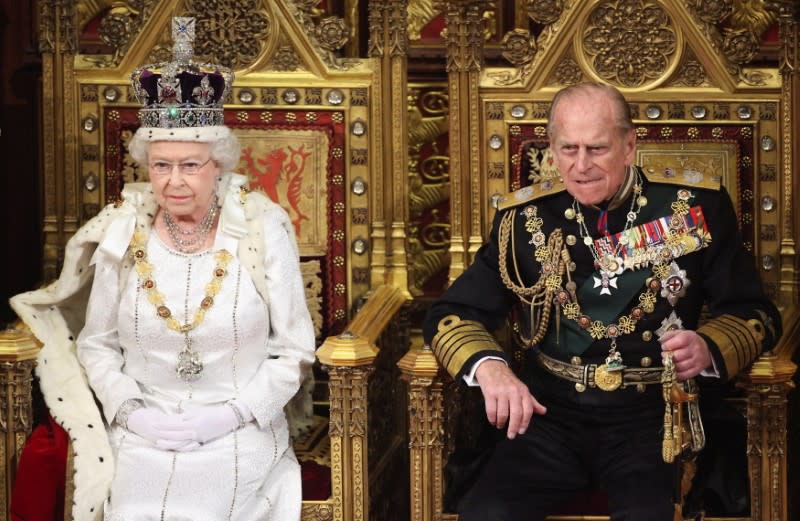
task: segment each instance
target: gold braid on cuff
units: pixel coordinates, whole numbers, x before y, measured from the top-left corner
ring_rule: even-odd
[[[496,351],[503,354],[502,349],[495,338],[479,322],[461,319],[455,315],[449,315],[440,320],[437,334],[432,338],[431,346],[436,357],[452,377],[456,377],[470,357],[482,351]]]
[[[697,332],[705,335],[715,343],[722,354],[728,377],[734,376],[747,366],[759,355],[765,332],[763,323],[754,319],[747,320],[731,315],[726,314],[712,319],[698,328]]]

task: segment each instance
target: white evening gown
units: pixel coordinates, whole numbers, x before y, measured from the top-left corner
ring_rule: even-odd
[[[242,396],[242,391],[270,370],[281,372],[285,357],[277,357],[270,334],[270,307],[261,299],[246,270],[235,257],[229,263],[219,291],[201,323],[190,332],[193,350],[199,353],[204,368],[198,381],[188,383],[178,378],[175,370],[178,354],[184,345],[183,334],[169,329],[140,286],[135,268],[131,273],[118,303],[100,305],[102,291],[93,289],[86,325],[79,341],[80,356],[92,384],[108,415],[130,394],[131,377],[135,381],[146,405],[173,414],[196,406],[219,404]],[[158,450],[148,441],[113,424],[109,433],[116,460],[110,497],[106,502],[105,519],[116,521],[184,520],[199,521],[294,521],[300,518],[301,490],[300,469],[290,444],[288,424],[281,408],[287,398],[271,396],[265,389],[263,403],[253,407],[252,388],[249,405],[258,411],[275,411],[268,421],[255,411],[258,422],[187,452]],[[223,247],[229,252],[236,252],[236,240],[219,231],[212,251],[188,255],[169,249],[153,231],[146,244],[149,263],[155,267],[153,277],[166,305],[181,323],[190,322],[206,292],[216,264],[213,253]],[[113,286],[105,292],[106,296],[116,293],[115,266],[105,266],[99,259],[94,282]],[[113,369],[102,375],[108,349],[116,343],[123,348],[112,355],[122,373],[115,375]],[[283,296],[278,288],[270,297],[273,306],[296,293],[293,287]],[[274,289],[297,280],[275,281]],[[281,254],[291,257],[290,249]],[[280,268],[274,276],[281,278]]]

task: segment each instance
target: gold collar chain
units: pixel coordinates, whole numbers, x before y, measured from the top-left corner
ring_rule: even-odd
[[[147,251],[145,245],[145,235],[141,232],[136,232],[131,242],[130,249],[137,273],[149,301],[155,307],[157,315],[164,319],[168,328],[184,335],[184,347],[179,356],[176,372],[181,379],[188,382],[198,380],[203,369],[203,365],[197,352],[192,350],[189,332],[197,328],[203,321],[207,311],[214,305],[214,298],[220,291],[222,282],[227,273],[227,266],[233,257],[225,248],[213,253],[216,263],[211,280],[205,285],[205,294],[193,316],[192,321],[188,323],[188,311],[186,317],[187,322],[182,324],[173,314],[169,307],[165,303],[164,295],[158,290],[154,277],[155,267],[147,260]]]
[[[181,324],[175,317],[170,309],[166,306],[163,294],[157,289],[157,285],[153,277],[154,266],[148,262],[146,249],[141,232],[137,232],[132,240],[131,249],[137,272],[141,280],[149,301],[153,304],[159,317],[165,320],[168,327],[176,332],[185,333],[194,329],[200,325],[204,319],[206,311],[212,307],[215,297],[221,289],[221,283],[227,273],[227,266],[232,258],[231,254],[223,249],[214,253],[216,264],[211,281],[205,286],[205,294],[193,316],[192,323]]]
[[[577,298],[577,286],[571,279],[571,274],[576,268],[562,239],[562,229],[554,229],[548,240],[542,230],[544,223],[534,205],[527,206],[519,212],[526,218],[525,228],[532,236],[530,244],[534,245],[534,258],[542,265],[542,275],[534,286],[526,287],[514,283],[508,273],[507,262],[509,237],[513,243],[512,224],[516,210],[507,213],[501,220],[499,239],[500,258],[499,263],[501,278],[506,286],[525,302],[531,305],[531,316],[539,318],[538,324],[531,323],[532,338],[525,343],[531,346],[544,338],[550,316],[550,305],[560,306],[562,315],[575,322],[595,340],[607,338],[611,341],[605,369],[609,371],[618,371],[624,367],[621,355],[617,350],[616,340],[621,335],[633,333],[637,324],[645,315],[654,311],[658,292],[674,307],[679,297],[684,295],[688,281],[683,270],[678,267],[670,248],[685,229],[684,216],[689,213],[689,200],[695,196],[686,189],[679,189],[675,200],[670,207],[673,212],[670,235],[661,255],[655,256],[651,264],[652,276],[646,279],[644,291],[638,296],[638,302],[628,313],[609,324],[593,319],[582,311]],[[515,248],[512,243],[512,256],[516,270]],[[673,286],[670,281],[680,278],[678,286]],[[563,277],[566,273],[568,281],[563,284]],[[517,269],[517,279],[521,282],[521,277]],[[637,191],[633,197],[642,197]],[[540,308],[534,313],[533,306]],[[675,321],[673,316],[666,320]]]

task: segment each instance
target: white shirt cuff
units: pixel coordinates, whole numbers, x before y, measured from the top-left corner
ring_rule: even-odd
[[[713,356],[712,357],[712,364],[710,368],[703,369],[700,373],[700,376],[716,378],[720,378],[720,374],[716,366]]]
[[[488,360],[498,360],[502,361],[506,363],[504,359],[500,357],[492,356],[486,356],[476,361],[473,365],[469,372],[468,372],[463,375],[463,379],[467,386],[474,387],[480,386],[479,384],[475,379],[475,374],[479,366],[484,362]]]

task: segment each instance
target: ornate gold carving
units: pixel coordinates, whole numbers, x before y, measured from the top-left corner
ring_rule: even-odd
[[[154,7],[154,0],[131,0],[129,1],[115,2],[113,7],[108,11],[100,22],[98,29],[100,39],[112,48],[112,54],[97,56],[84,55],[85,59],[94,66],[104,68],[118,65],[121,59],[126,53],[132,40],[149,18]]]
[[[63,151],[66,157],[72,158],[76,156],[79,140],[77,135],[79,124],[77,111],[69,109],[78,105],[76,88],[76,82],[71,79],[75,77],[74,67],[75,61],[71,58],[63,60],[62,69],[63,79],[60,103],[62,104],[63,129],[61,135]],[[80,219],[79,210],[79,199],[76,191],[81,187],[75,180],[79,179],[77,164],[71,160],[63,163],[62,167],[64,192],[62,222],[63,230],[68,233],[75,232]]]
[[[388,10],[389,16],[389,54],[393,57],[406,57],[408,45],[407,26],[407,0],[394,0],[389,6]]]
[[[762,35],[776,20],[775,10],[770,8],[767,2],[760,0],[691,0],[686,3],[698,23],[698,28],[711,46],[723,55],[728,62],[730,71],[734,74],[740,75],[740,80],[750,85],[764,85],[768,78],[762,77],[757,73],[743,74],[739,67],[752,60],[758,53]]]
[[[315,7],[319,2],[315,0],[301,0],[303,1],[285,2],[285,6],[303,29],[307,37],[317,53],[326,65],[333,69],[344,70],[351,68],[360,60],[340,58],[335,55],[334,51],[345,45],[350,38],[350,30],[344,21],[338,23],[334,17],[325,18],[320,25],[325,25],[321,29],[315,24],[315,20],[322,14],[321,10]],[[238,0],[228,0],[236,4]],[[341,41],[339,47],[334,45]],[[324,41],[320,41],[320,37],[324,37]]]
[[[411,282],[410,289],[413,294],[418,296],[424,293],[422,289],[431,277],[446,267],[449,259],[449,225],[444,223],[431,223],[421,228],[417,225],[411,225],[409,232],[409,250]],[[434,218],[438,218],[438,213],[434,212]],[[436,238],[429,239],[430,235]]]
[[[508,32],[503,38],[502,43],[504,50],[501,55],[515,67],[513,72],[504,71],[489,73],[488,76],[494,79],[497,86],[505,86],[519,83],[523,83],[530,74],[533,68],[533,64],[538,48],[535,38],[530,33],[528,30],[518,28]]]
[[[301,517],[302,521],[333,521],[334,517],[333,512],[333,507],[330,503],[312,502],[304,501],[302,505],[302,512]]]
[[[381,57],[384,53],[384,48],[383,13],[388,6],[380,2],[369,2],[368,9],[368,22],[369,30],[368,53],[368,57]]]
[[[196,30],[195,53],[199,56],[216,60],[234,69],[245,68],[253,63],[263,51],[265,43],[273,29],[274,22],[256,0],[190,0],[186,7],[186,16],[196,17]]]
[[[0,332],[0,431],[3,435],[0,444],[0,454],[4,461],[0,483],[0,507],[4,513],[8,513],[8,506],[21,450],[32,428],[32,408],[31,385],[36,356],[40,347],[30,331],[26,329],[8,329]]]
[[[726,31],[723,43],[722,50],[728,60],[737,64],[743,64],[748,62],[754,58],[760,46],[755,34],[751,30],[745,29],[737,29]]]
[[[411,90],[408,96],[408,119],[409,147],[417,153],[423,145],[433,143],[438,137],[447,132],[449,128],[448,115],[448,105],[446,93],[440,91],[426,92],[418,103],[419,91]],[[423,109],[426,114],[433,114],[423,116]]]
[[[348,440],[351,446],[350,454],[352,471],[349,477],[352,485],[352,520],[357,521],[362,521],[366,518],[365,492],[366,484],[364,480],[367,468],[364,451],[366,445],[367,425],[366,419],[367,401],[367,383],[369,375],[374,371],[372,367],[354,369],[350,382],[350,392],[349,415],[345,416],[348,422]]]
[[[434,3],[434,0],[409,0],[408,7],[408,36],[409,40],[419,40],[421,37],[421,30],[432,20],[438,15],[440,11]]]
[[[411,476],[411,520],[434,519],[441,515],[442,507],[443,478],[442,474],[444,441],[443,398],[443,386],[441,380],[437,378],[438,366],[429,347],[423,346],[410,350],[398,364],[409,383],[408,398],[409,426],[409,468]],[[430,513],[429,509],[433,511],[433,517],[428,517]]]
[[[732,7],[732,0],[687,0],[687,6],[694,11],[699,19],[706,23],[715,24],[720,22],[731,13]]]
[[[60,51],[65,54],[74,54],[77,49],[78,34],[74,23],[75,17],[75,2],[58,2],[59,10],[59,24],[60,34],[59,38],[61,44]]]
[[[131,19],[125,11],[109,12],[101,21],[98,28],[99,38],[106,44],[114,48],[115,54],[120,53],[127,48],[130,39],[132,35]]]
[[[792,350],[796,345],[796,328],[792,327],[791,332],[781,342],[775,350],[761,355],[743,376],[739,385],[747,390],[747,421],[748,431],[747,450],[750,475],[750,491],[751,513],[753,520],[768,519],[777,520],[786,518],[787,512],[786,453],[787,419],[786,415],[787,395],[794,386],[792,379],[797,367],[790,359]]]
[[[303,68],[303,64],[294,47],[285,35],[281,35],[279,42],[273,54],[269,68],[276,71],[285,72],[292,72],[297,70]]]
[[[409,291],[414,295],[422,295],[422,286],[445,266],[449,244],[449,238],[435,246],[421,239],[420,231],[429,227],[423,224],[429,211],[435,220],[439,219],[435,208],[450,197],[450,184],[448,180],[449,157],[435,153],[437,149],[437,139],[449,129],[448,117],[449,109],[446,93],[436,90],[425,92],[419,100],[419,90],[410,90],[408,98],[409,157],[408,182],[410,223],[408,229]],[[430,145],[434,153],[420,162],[420,150],[425,145]]]
[[[329,366],[330,412],[330,428],[333,513],[333,520],[338,521],[361,520],[365,518],[366,507],[364,503],[366,466],[363,457],[363,448],[366,441],[366,383],[373,368],[369,366],[355,367]],[[346,478],[349,483],[347,487],[343,482]],[[347,491],[351,494],[345,497]]]
[[[754,39],[759,40],[761,35],[776,21],[776,12],[768,7],[769,2],[762,0],[733,0],[733,7],[730,19],[730,26],[737,29],[747,29],[753,33]]]
[[[591,13],[587,24],[583,32],[583,50],[595,72],[603,80],[625,87],[638,87],[661,77],[675,57],[678,38],[668,15],[656,2],[645,0],[617,0],[600,3]]]
[[[361,366],[371,363],[374,359],[377,353],[377,348],[365,339],[346,331],[335,337],[328,337],[317,351],[317,356],[323,364],[331,365],[352,367]]]
[[[484,4],[481,0],[464,0],[460,2],[448,2],[446,40],[448,49],[447,58],[447,72],[475,72],[480,71],[482,62],[482,51],[483,45],[482,24]]]
[[[304,284],[305,296],[308,309],[313,321],[316,338],[320,337],[323,324],[322,307],[322,294],[323,284],[321,276],[321,265],[318,259],[300,262],[300,266]]]
[[[795,202],[794,178],[798,161],[792,156],[797,153],[794,144],[799,127],[797,122],[800,111],[800,99],[797,95],[800,84],[800,27],[800,8],[795,1],[780,0],[778,4],[779,10],[779,30],[781,45],[781,53],[779,67],[781,78],[781,105],[780,128],[782,146],[780,171],[783,182],[783,210],[781,218],[781,245],[780,294],[786,302],[797,302],[797,270],[798,260],[796,252],[795,227]]]
[[[331,480],[333,507],[333,520],[338,521],[343,521],[344,517],[344,482],[344,476],[345,462],[343,456],[343,437],[346,431],[344,422],[346,393],[347,382],[345,380],[351,368],[334,368],[329,374],[329,434],[331,449]]]
[[[561,86],[573,85],[579,83],[585,79],[582,70],[572,56],[564,56],[559,62],[553,71],[550,83]]]
[[[13,432],[22,432],[24,437],[29,433],[32,427],[32,411],[31,392],[32,372],[35,365],[35,360],[23,360],[11,362],[7,361],[0,362],[0,387],[3,391],[0,395],[0,432],[6,433]],[[22,446],[10,448],[15,452]]]
[[[39,0],[38,4],[39,8],[39,51],[44,54],[49,54],[55,52],[55,22],[56,0]]]
[[[558,20],[564,11],[564,0],[528,0],[527,10],[529,18],[540,24],[550,24]]]
[[[440,203],[448,199],[450,194],[450,187],[448,182],[430,183],[423,183],[423,177],[412,170],[409,175],[409,208],[412,217],[419,217],[423,212],[434,208]],[[426,164],[435,164],[438,170],[447,170],[439,165],[446,165],[447,157],[438,157],[426,159]]]
[[[689,51],[685,55],[676,73],[668,84],[670,86],[700,87],[709,85],[708,77],[702,63],[696,57],[693,52]]]
[[[332,52],[337,50],[345,45],[348,41],[350,37],[350,30],[343,19],[338,17],[327,17],[322,19],[315,29],[315,34],[321,47],[327,51]]]

